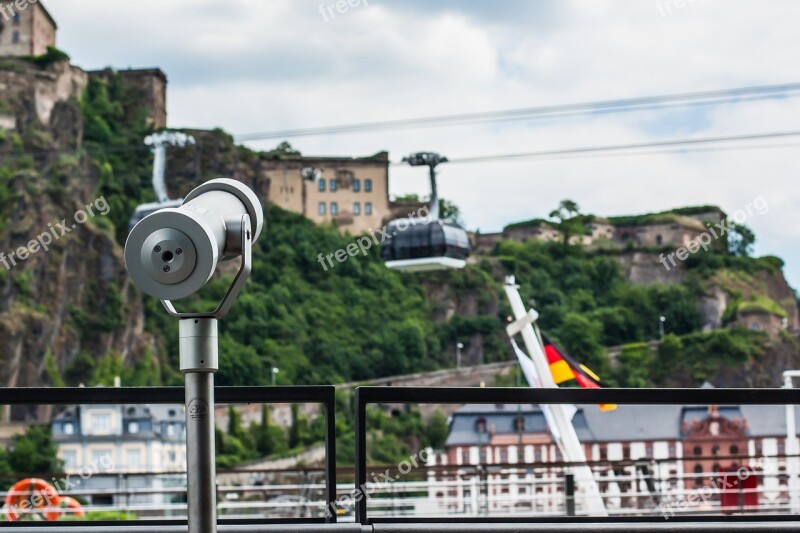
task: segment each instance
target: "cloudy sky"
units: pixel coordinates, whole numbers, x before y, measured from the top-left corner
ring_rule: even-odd
[[[789,0],[740,1],[736,0],[444,0],[353,0],[345,13],[337,12],[331,0],[116,0],[43,0],[59,23],[58,44],[83,68],[160,66],[169,77],[169,125],[176,127],[221,127],[235,134],[308,127],[795,82],[800,81],[800,2]],[[746,219],[758,236],[756,253],[782,256],[792,285],[800,288],[800,187],[800,144],[790,147],[449,165],[441,167],[440,193],[461,206],[468,227],[486,232],[498,230],[509,222],[544,216],[564,198],[576,200],[583,211],[603,215],[631,214],[697,204],[715,204],[732,213],[762,196],[769,210]],[[386,149],[395,162],[411,151],[432,150],[453,157],[782,131],[800,130],[800,98],[778,98],[697,108],[583,116],[555,120],[524,121],[291,139],[302,152],[315,155],[367,155]],[[391,168],[391,194],[428,193],[424,169]],[[277,141],[258,141],[253,148],[271,148]]]

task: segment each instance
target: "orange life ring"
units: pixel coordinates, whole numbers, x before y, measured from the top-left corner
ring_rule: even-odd
[[[71,516],[82,517],[86,514],[80,503],[75,499],[71,497],[67,496],[60,497],[60,508],[62,509],[61,513],[62,513],[66,516]]]
[[[10,488],[6,496],[3,510],[9,521],[18,521],[22,515],[32,512],[40,512],[45,519],[51,521],[57,520],[60,514],[59,507],[61,499],[54,487],[45,480],[37,478],[27,478],[16,483]]]

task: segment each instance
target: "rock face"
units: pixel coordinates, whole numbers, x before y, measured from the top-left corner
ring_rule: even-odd
[[[0,385],[11,387],[55,384],[81,355],[93,357],[113,353],[124,359],[142,357],[152,342],[145,332],[141,297],[132,288],[124,267],[122,250],[103,214],[110,207],[97,196],[99,171],[76,150],[82,145],[83,129],[78,99],[86,83],[86,74],[64,61],[40,69],[21,61],[4,61],[0,73],[0,86],[5,112],[15,117],[14,129],[0,136],[0,157],[0,295]],[[33,410],[14,410],[14,418],[36,415]]]
[[[797,303],[791,288],[780,270],[776,269],[772,271],[763,270],[752,274],[729,274],[724,271],[712,277],[706,284],[706,293],[700,300],[699,304],[703,322],[702,331],[708,331],[726,326],[726,311],[738,301],[750,301],[762,298],[773,302],[783,311],[778,315],[764,311],[749,311],[745,314],[752,316],[758,315],[757,321],[758,325],[752,329],[762,329],[775,337],[782,328],[793,332],[800,331],[800,320]],[[671,284],[679,283],[684,279],[686,272],[683,265],[666,269],[655,253],[637,251],[623,253],[616,256],[622,266],[626,277],[630,282],[640,284],[650,284],[654,283]],[[734,311],[728,322],[747,327],[754,324],[753,320],[745,320]],[[786,314],[784,322],[782,314]]]
[[[70,65],[68,61],[55,62],[46,68],[38,68],[26,60],[2,59],[0,63],[0,92],[9,107],[7,111],[14,110],[13,116],[17,119],[19,129],[26,130],[37,124],[45,125],[49,124],[53,111],[57,105],[78,98],[87,84],[88,76],[81,68]]]
[[[683,278],[683,270],[680,268],[675,268],[668,264],[672,268],[668,269],[659,261],[658,256],[652,253],[640,252],[622,252],[617,258],[621,264],[628,280],[634,283],[644,284],[655,283],[662,283],[666,284],[679,283]]]

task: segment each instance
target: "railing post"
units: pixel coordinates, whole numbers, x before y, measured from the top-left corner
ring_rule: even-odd
[[[327,503],[325,515],[327,523],[337,523],[337,515],[334,509],[331,508],[331,502],[336,499],[336,438],[335,433],[336,429],[335,422],[335,391],[331,393],[329,400],[324,403],[326,428],[325,435],[326,459],[325,471],[326,479],[326,499]]]
[[[355,521],[362,525],[368,525],[367,520],[367,500],[368,494],[366,493],[367,473],[366,424],[366,402],[363,398],[361,388],[357,387],[354,394],[355,410],[355,479],[356,491],[362,491],[359,498],[355,499]]]
[[[574,475],[568,472],[564,477],[564,488],[565,500],[566,516],[575,516],[575,484]]]

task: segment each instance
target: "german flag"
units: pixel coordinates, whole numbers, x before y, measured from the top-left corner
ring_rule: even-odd
[[[546,336],[542,335],[542,339],[545,353],[554,382],[558,385],[562,383],[574,380],[581,388],[602,388],[606,386],[593,371],[584,365],[577,362],[551,342]],[[599,407],[604,411],[616,409],[616,404],[603,404]]]

